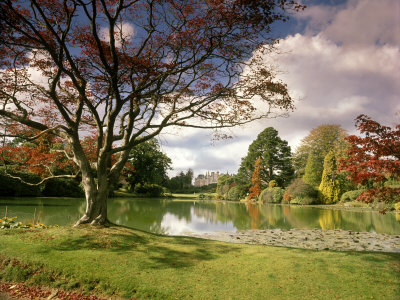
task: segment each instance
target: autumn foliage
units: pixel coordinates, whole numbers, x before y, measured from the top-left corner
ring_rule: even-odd
[[[362,193],[357,199],[368,203],[378,199],[385,202],[400,201],[400,189],[383,186],[389,178],[400,178],[400,124],[396,124],[394,128],[382,125],[365,115],[361,115],[356,118],[356,126],[362,136],[351,135],[345,139],[351,144],[346,158],[341,160],[340,169],[347,172],[352,181],[356,184],[366,185],[369,189]]]
[[[84,223],[107,224],[107,192],[118,180],[134,147],[154,138],[167,128],[176,127],[208,128],[216,130],[248,123],[253,120],[277,116],[293,108],[293,102],[286,84],[277,78],[272,66],[265,65],[265,56],[271,52],[277,41],[271,33],[272,25],[278,21],[287,21],[290,12],[302,10],[304,6],[290,0],[132,0],[87,0],[5,0],[0,3],[0,16],[0,136],[6,138],[26,138],[29,142],[41,138],[61,140],[63,146],[59,149],[37,141],[35,148],[8,148],[2,149],[2,159],[28,165],[29,170],[40,173],[44,180],[56,176],[53,171],[67,160],[72,161],[75,174],[62,174],[70,176],[80,175],[85,192],[87,209],[77,225]],[[13,123],[20,125],[14,134],[7,125]],[[36,133],[26,136],[20,132],[28,128]]]
[[[248,200],[257,199],[261,192],[261,181],[260,172],[262,168],[262,166],[261,157],[258,157],[254,165],[254,170],[252,176],[252,184],[249,190]]]

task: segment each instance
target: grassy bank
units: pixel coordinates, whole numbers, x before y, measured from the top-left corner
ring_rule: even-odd
[[[271,247],[230,244],[185,237],[160,236],[120,227],[101,229],[87,227],[75,229],[65,227],[46,229],[17,229],[0,231],[0,279],[4,281],[24,281],[28,283],[109,295],[115,294],[125,297],[160,299],[329,299],[337,297],[341,299],[396,299],[400,292],[400,254],[364,253],[316,251]]]
[[[216,197],[216,193],[188,193],[184,194],[180,193],[171,193],[166,195],[163,197],[170,198],[184,199],[193,200],[197,200],[199,199],[199,195],[204,195],[206,199],[215,199]],[[123,191],[119,190],[115,190],[117,191],[114,191],[114,197],[135,198],[147,198],[149,197],[142,194],[137,194],[133,192]],[[157,197],[155,198],[159,198],[161,197]]]

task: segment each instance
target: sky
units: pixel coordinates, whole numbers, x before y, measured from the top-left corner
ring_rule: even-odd
[[[182,171],[193,170],[195,177],[206,172],[217,171],[232,174],[237,172],[242,157],[246,156],[248,147],[261,131],[270,126],[278,130],[281,139],[286,140],[294,151],[301,141],[313,128],[323,124],[339,124],[351,134],[355,134],[354,119],[362,113],[385,125],[391,126],[400,123],[400,0],[364,0],[330,1],[302,0],[307,7],[303,12],[295,14],[287,24],[276,26],[273,33],[282,38],[277,49],[279,53],[264,59],[266,64],[273,63],[280,71],[279,76],[288,86],[291,95],[295,102],[295,109],[287,118],[266,119],[233,129],[228,132],[233,138],[226,140],[214,140],[211,131],[196,129],[175,129],[161,135],[159,139],[162,149],[171,159],[173,170],[169,171],[169,176],[174,176]]]

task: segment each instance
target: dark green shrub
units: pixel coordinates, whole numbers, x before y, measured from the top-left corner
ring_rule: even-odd
[[[135,193],[147,196],[148,197],[158,197],[163,195],[163,187],[160,186],[156,184],[152,184],[146,183],[142,184],[138,183],[140,184],[136,184],[134,189]]]
[[[291,203],[306,204],[313,204],[318,202],[318,192],[315,188],[308,184],[304,182],[302,178],[297,178],[286,188],[285,192],[285,196],[284,198]]]
[[[79,182],[73,179],[61,178],[53,178],[46,181],[45,185],[42,191],[42,196],[53,197],[84,197],[84,192],[82,188],[79,184]]]
[[[17,179],[11,177],[6,174],[4,170],[0,170],[0,196],[40,196],[40,186],[34,186],[26,184]],[[28,173],[16,172],[12,172],[12,175],[21,177],[24,181],[32,183],[36,183],[40,181],[40,176]]]
[[[361,195],[361,193],[365,191],[366,190],[351,190],[353,191],[349,191],[342,194],[340,201],[343,202],[349,202],[354,201],[358,198],[357,197]]]
[[[211,200],[215,199],[215,196],[211,194],[206,194],[202,193],[198,195],[197,198],[197,199],[202,200]]]
[[[263,190],[260,195],[259,198],[260,201],[270,203],[281,203],[283,198],[284,192],[284,191],[282,188],[278,187],[274,187],[272,188],[268,188]]]
[[[230,189],[229,190],[226,194],[225,198],[227,199],[225,200],[235,201],[239,201],[242,197],[242,192],[240,186],[235,186]]]

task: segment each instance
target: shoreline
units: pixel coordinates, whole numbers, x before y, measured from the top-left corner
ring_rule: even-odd
[[[288,230],[274,229],[266,229],[264,230],[244,230],[233,232],[222,231],[210,233],[193,233],[189,232],[182,235],[193,237],[232,243],[263,245],[304,249],[319,250],[350,251],[385,252],[390,253],[400,253],[400,235],[392,235],[368,232],[356,232],[349,230],[332,230],[310,229],[292,229]]]

